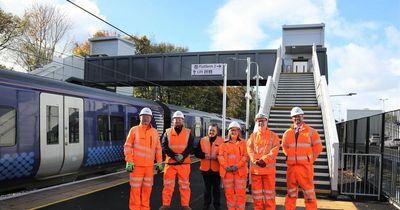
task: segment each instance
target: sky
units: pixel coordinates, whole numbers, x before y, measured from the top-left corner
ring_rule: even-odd
[[[336,118],[345,118],[346,109],[385,109],[386,111],[400,109],[400,0],[386,0],[382,1],[370,0],[295,0],[200,0],[120,0],[116,1],[102,0],[71,0],[75,3],[122,29],[128,33],[141,36],[146,34],[153,42],[168,42],[178,46],[186,47],[192,52],[235,50],[276,49],[281,45],[282,25],[287,24],[325,23],[325,45],[327,49],[329,78],[329,94],[343,94],[353,92],[358,94],[350,97],[331,97],[331,104]],[[69,32],[69,38],[82,43],[96,31],[101,30],[116,31],[110,27],[64,0],[0,0],[0,6],[3,10],[18,15],[23,15],[25,9],[37,2],[47,2],[55,5],[68,16],[73,25],[73,29]]]

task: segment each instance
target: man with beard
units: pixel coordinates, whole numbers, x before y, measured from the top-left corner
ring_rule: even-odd
[[[282,138],[282,143],[283,151],[287,158],[286,162],[287,166],[287,171],[286,175],[287,183],[287,194],[285,198],[285,210],[296,210],[296,202],[298,195],[298,187],[300,186],[303,190],[305,206],[307,210],[317,210],[317,203],[313,180],[314,174],[313,164],[322,150],[322,142],[317,131],[305,123],[303,118],[304,112],[300,107],[293,107],[290,114],[292,119],[293,124],[287,129]]]
[[[189,206],[190,196],[190,182],[189,184],[190,166],[191,161],[189,155],[192,149],[194,137],[193,136],[190,129],[184,127],[184,114],[180,111],[176,111],[173,115],[173,128],[167,129],[162,138],[162,148],[166,156],[164,172],[164,186],[162,194],[162,205],[159,210],[166,210],[170,208],[170,204],[174,189],[176,176],[178,176],[178,180],[182,210],[192,210]]]

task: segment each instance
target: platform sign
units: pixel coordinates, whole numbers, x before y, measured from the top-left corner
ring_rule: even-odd
[[[223,74],[223,69],[225,64],[221,63],[216,63],[212,64],[192,64],[191,67],[191,75],[194,76],[214,76],[218,75],[222,76]]]

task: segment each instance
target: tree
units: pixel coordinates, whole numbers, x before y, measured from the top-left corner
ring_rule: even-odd
[[[63,13],[57,8],[55,6],[42,4],[35,4],[24,13],[23,20],[26,21],[26,26],[21,36],[21,40],[19,44],[19,51],[17,54],[18,59],[22,62],[23,66],[27,68],[28,72],[48,64],[53,58],[56,48],[65,36],[67,32],[71,29],[71,25],[65,14]],[[65,52],[66,46],[61,47],[60,51]]]
[[[0,7],[0,51],[1,51],[13,42],[15,38],[19,36],[21,33],[24,26],[23,21],[19,20],[21,19],[16,16],[11,15],[13,14],[5,13]]]
[[[13,70],[13,68],[8,68],[7,66],[0,64],[0,70]]]

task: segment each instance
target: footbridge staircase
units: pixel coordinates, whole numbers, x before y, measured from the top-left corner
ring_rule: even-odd
[[[325,76],[320,75],[316,46],[312,47],[312,64],[307,72],[297,73],[282,73],[282,55],[280,55],[281,50],[278,50],[277,58],[273,76],[268,78],[266,86],[267,89],[266,94],[265,101],[261,103],[260,111],[269,116],[268,127],[279,135],[281,140],[283,134],[289,127],[292,123],[290,116],[290,111],[292,107],[297,106],[301,107],[305,113],[304,118],[305,122],[318,131],[323,142],[323,150],[314,164],[314,182],[317,195],[329,195],[337,193],[338,181],[338,151],[339,147],[337,134],[333,114],[329,102],[329,96],[327,90],[327,84]],[[278,155],[277,162],[277,166],[276,187],[278,192],[286,193],[286,168],[285,157],[281,148]]]

